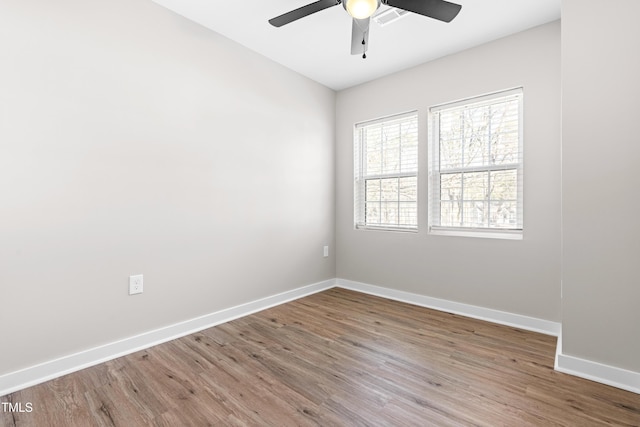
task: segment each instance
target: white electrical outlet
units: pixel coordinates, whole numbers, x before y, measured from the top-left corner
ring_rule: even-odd
[[[323,253],[324,257],[328,257],[329,255],[329,246],[324,246],[323,251]]]
[[[135,275],[129,276],[129,295],[139,294],[143,292],[143,275],[141,274],[139,275]]]

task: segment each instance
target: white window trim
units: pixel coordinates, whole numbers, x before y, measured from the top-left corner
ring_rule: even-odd
[[[524,235],[524,194],[518,194],[521,199],[519,215],[522,228],[507,229],[509,228],[453,227],[435,225],[434,211],[439,211],[439,203],[435,196],[436,188],[440,187],[439,142],[439,126],[434,122],[433,115],[443,110],[480,103],[500,97],[518,96],[519,101],[518,116],[519,161],[517,169],[518,188],[524,191],[523,178],[524,161],[523,146],[524,129],[523,120],[524,113],[523,103],[524,96],[522,87],[489,93],[484,95],[436,105],[429,108],[428,121],[430,128],[428,146],[428,156],[430,160],[428,171],[428,234],[433,235],[468,237],[489,238],[515,240],[522,240]],[[496,167],[492,166],[472,168],[468,170],[479,170],[484,169],[488,170],[513,169],[513,165],[501,165]],[[460,168],[460,172],[468,168]]]
[[[364,208],[364,203],[359,203],[357,195],[365,192],[364,188],[366,180],[362,177],[361,172],[364,168],[363,144],[360,140],[359,129],[363,127],[394,120],[398,120],[407,117],[415,117],[418,123],[418,133],[419,131],[419,115],[417,110],[413,110],[358,123],[354,125],[353,131],[354,133],[354,201],[354,229],[358,230],[381,231],[386,231],[406,233],[418,233],[418,223],[414,226],[377,225],[373,224],[359,223],[358,218],[364,214],[360,211]],[[395,174],[390,174],[368,175],[367,179],[385,178],[394,177],[411,177],[415,176],[418,184],[419,182],[419,166],[415,173],[410,173],[402,172]],[[416,213],[419,222],[419,188],[418,186],[416,205]],[[418,157],[419,155],[419,143],[418,145]]]
[[[511,240],[523,240],[523,233],[522,229],[492,229],[470,228],[458,227],[460,228],[445,227],[441,227],[430,227],[428,234],[435,235],[465,237],[487,238]]]

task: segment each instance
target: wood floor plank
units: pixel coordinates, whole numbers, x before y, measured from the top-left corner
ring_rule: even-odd
[[[545,335],[444,313],[342,289],[331,289],[175,340],[2,397],[0,402],[32,404],[32,412],[0,411],[0,426],[48,427],[69,426],[340,426],[640,426],[640,395],[553,371],[556,338]]]

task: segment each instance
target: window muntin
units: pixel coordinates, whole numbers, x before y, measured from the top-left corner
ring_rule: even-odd
[[[430,144],[430,231],[440,232],[450,230],[458,231],[507,232],[523,232],[523,190],[522,109],[522,88],[430,108],[431,123]]]
[[[418,225],[417,214],[417,206],[418,192],[417,188],[418,160],[418,126],[417,113],[413,112],[355,125],[354,156],[355,161],[354,176],[354,198],[355,224],[356,228],[373,228],[403,230],[416,230]]]

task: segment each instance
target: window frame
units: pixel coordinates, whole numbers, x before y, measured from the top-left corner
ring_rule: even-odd
[[[413,110],[402,113],[395,114],[372,120],[356,123],[353,128],[354,156],[354,230],[370,230],[404,232],[414,233],[418,231],[419,223],[419,210],[418,206],[419,196],[419,114],[417,110]],[[415,171],[411,172],[401,171],[394,173],[365,174],[365,145],[361,135],[361,129],[371,126],[380,125],[386,123],[400,121],[404,119],[415,121]],[[398,179],[415,177],[415,186],[416,198],[414,202],[415,206],[415,226],[366,223],[366,184],[368,180],[398,178]]]
[[[428,151],[429,159],[428,174],[429,178],[428,189],[428,234],[468,237],[476,237],[519,240],[523,239],[524,229],[524,127],[523,119],[524,115],[524,91],[522,87],[518,87],[433,106],[429,108],[428,118],[430,129],[428,136]],[[518,157],[517,162],[503,165],[491,165],[471,166],[455,168],[441,168],[440,149],[440,119],[441,112],[460,108],[492,104],[496,101],[505,98],[513,98],[518,100]],[[441,216],[441,175],[448,173],[494,172],[502,170],[517,170],[517,222],[516,227],[480,227],[440,226]]]

